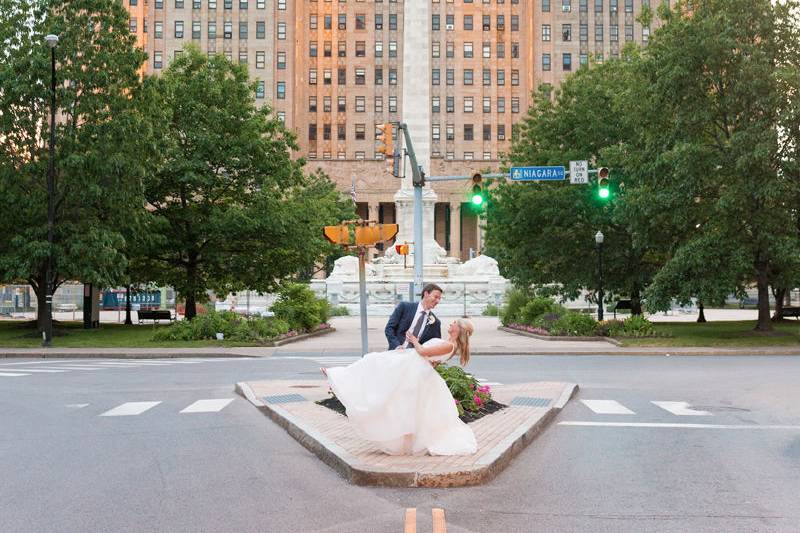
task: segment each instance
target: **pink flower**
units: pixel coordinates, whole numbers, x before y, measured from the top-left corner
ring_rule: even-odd
[[[489,386],[480,386],[482,387],[478,387],[477,390],[479,392],[489,392],[490,388]]]
[[[455,404],[459,404],[460,403],[459,400],[455,399],[454,400]]]
[[[475,384],[474,383],[470,383],[470,388],[474,389],[475,388]]]
[[[482,404],[482,402],[481,398],[477,395],[476,394],[473,398],[473,400],[477,406]]]

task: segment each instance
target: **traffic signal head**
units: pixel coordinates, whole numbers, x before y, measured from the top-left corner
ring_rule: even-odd
[[[409,245],[407,244],[396,244],[395,247],[397,254],[402,255],[408,255],[409,253]]]
[[[483,178],[480,173],[475,173],[472,178],[473,186],[472,184],[471,203],[475,206],[481,206],[484,202],[485,198],[482,183]]]
[[[376,151],[383,154],[388,157],[392,157],[394,154],[393,139],[393,127],[391,123],[387,122],[377,126],[378,133],[377,138],[379,144]]]
[[[610,197],[609,180],[609,169],[606,167],[599,168],[597,173],[598,179],[598,194],[599,198],[606,200]]]

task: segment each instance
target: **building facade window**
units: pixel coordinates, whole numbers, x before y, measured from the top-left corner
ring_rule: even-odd
[[[285,70],[286,68],[286,52],[284,51],[280,51],[277,53],[277,57],[276,66],[278,70]]]
[[[541,33],[542,41],[545,42],[549,42],[551,39],[551,28],[549,24],[542,24]]]
[[[286,40],[286,23],[284,22],[279,22],[277,26],[277,39],[280,40]]]
[[[159,51],[154,51],[153,60],[153,65],[154,69],[159,69],[163,68],[163,52]]]
[[[277,99],[285,99],[286,97],[286,83],[283,81],[281,81],[277,83]]]

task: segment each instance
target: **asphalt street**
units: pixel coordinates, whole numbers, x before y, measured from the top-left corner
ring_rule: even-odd
[[[575,381],[582,389],[549,428],[488,485],[455,489],[394,489],[351,486],[233,391],[235,382],[243,380],[317,378],[319,367],[346,363],[354,357],[287,354],[263,359],[78,360],[10,359],[0,362],[0,531],[17,532],[402,532],[405,508],[417,507],[420,532],[431,530],[430,508],[444,508],[449,532],[687,532],[797,532],[800,528],[800,359],[792,357],[475,356],[469,368],[485,382],[507,383],[544,380]]]

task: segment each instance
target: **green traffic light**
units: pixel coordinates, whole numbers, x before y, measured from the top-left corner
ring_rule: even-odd
[[[607,199],[610,195],[609,189],[607,188],[600,188],[598,191],[598,196],[602,199]]]
[[[480,194],[474,194],[471,200],[473,205],[479,206],[483,204],[484,199],[482,195]]]

